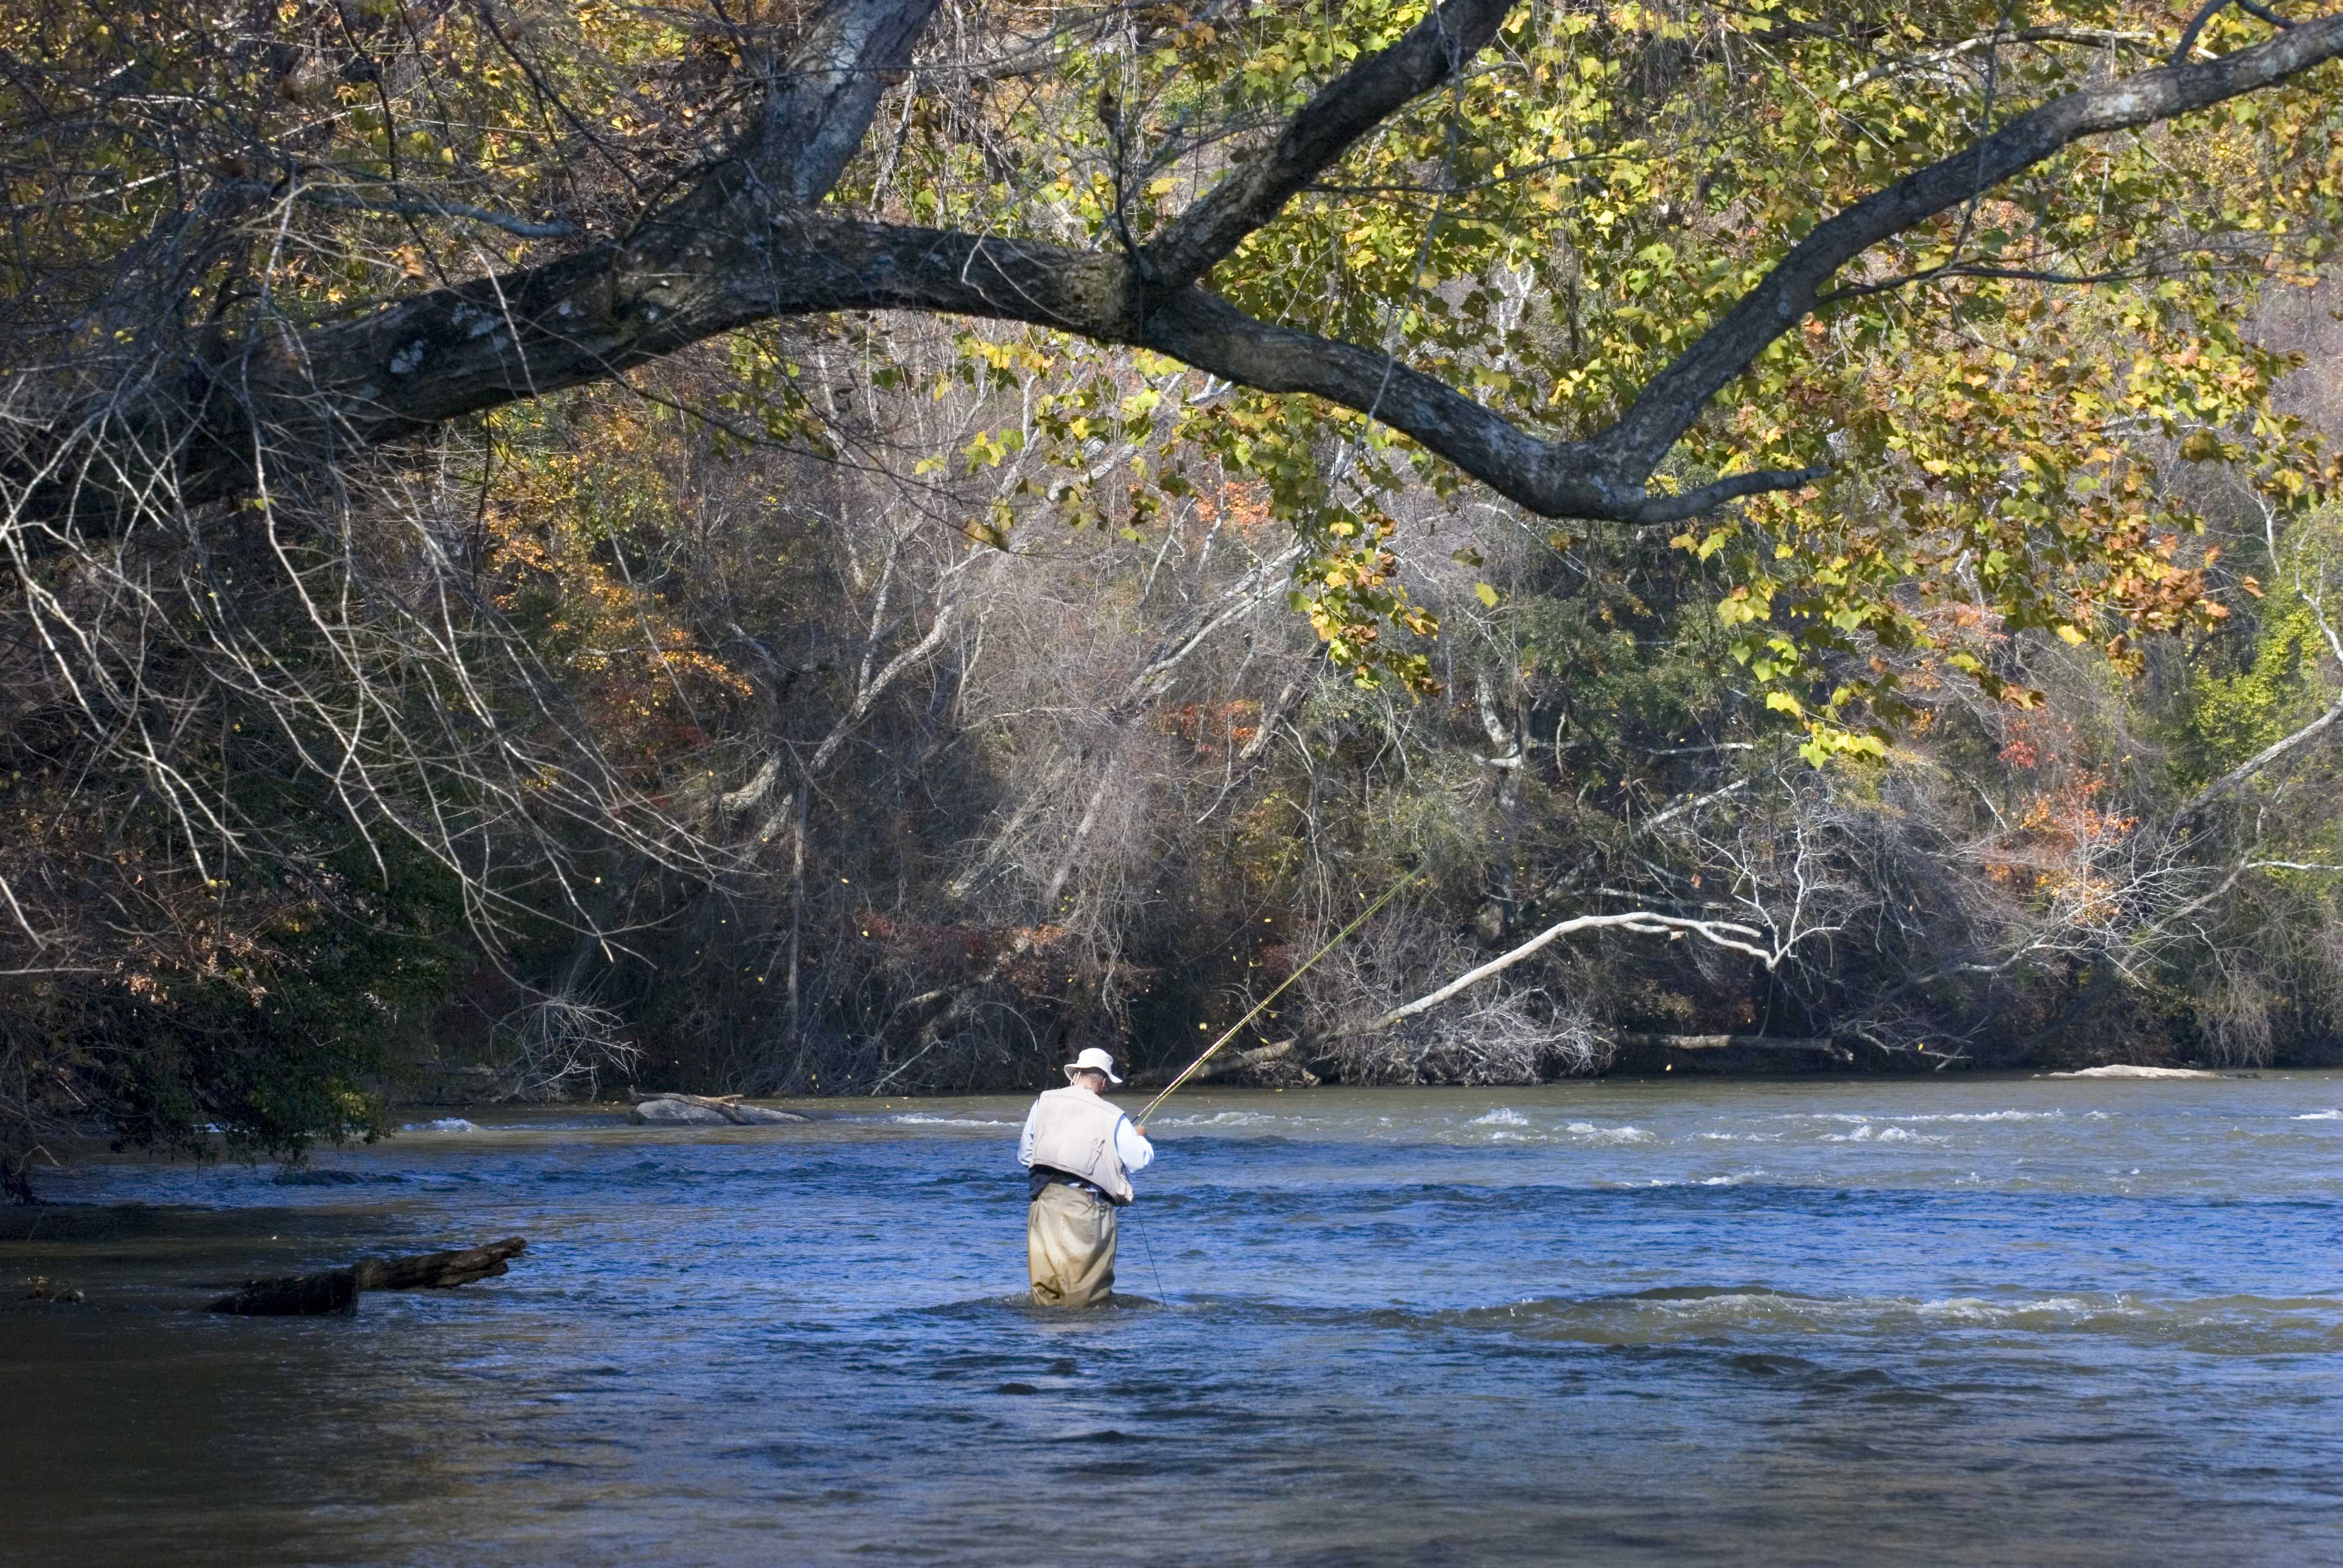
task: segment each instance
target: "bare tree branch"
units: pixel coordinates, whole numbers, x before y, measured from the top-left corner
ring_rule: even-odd
[[[2335,701],[2307,724],[2278,740],[2207,785],[2192,800],[2174,816],[2175,827],[2184,826],[2198,818],[2217,801],[2267,768],[2317,739],[2343,719],[2343,695],[2338,695]]]
[[[1782,950],[1762,945],[1766,936],[1755,928],[1731,921],[1706,920],[1640,910],[1625,913],[1575,916],[1556,923],[1506,952],[1470,970],[1433,991],[1386,1012],[1367,1027],[1385,1029],[1428,1010],[1527,959],[1559,939],[1585,930],[1612,930],[1651,935],[1692,934],[1718,946],[1755,958],[1770,970],[1786,955]]]

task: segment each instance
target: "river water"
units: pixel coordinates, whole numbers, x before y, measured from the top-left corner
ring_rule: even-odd
[[[1023,1102],[1001,1098],[818,1106],[829,1120],[778,1129],[635,1129],[613,1112],[477,1113],[371,1148],[326,1152],[297,1185],[266,1168],[96,1163],[51,1183],[60,1206],[0,1216],[0,1560],[30,1563],[2328,1563],[2343,1555],[2343,1075],[2280,1073],[2214,1081],[1600,1081],[1506,1091],[1196,1093],[1158,1118],[1159,1159],[1125,1221],[1118,1310],[1051,1317],[1021,1303],[1024,1193],[1012,1158]],[[519,1234],[531,1243],[509,1276],[450,1292],[368,1295],[352,1318],[237,1321],[186,1309],[237,1279]],[[85,1291],[80,1307],[15,1300],[35,1272]]]

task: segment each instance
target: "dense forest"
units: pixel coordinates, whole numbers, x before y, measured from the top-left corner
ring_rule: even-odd
[[[547,1098],[627,1082],[755,1094],[891,1094],[1030,1086],[1084,1044],[1154,1067],[1184,1060],[1395,882],[1401,894],[1278,1000],[1241,1042],[1256,1081],[1499,1082],[1600,1070],[1631,1037],[1714,1032],[1828,1040],[1868,1064],[2311,1060],[2343,1038],[2335,721],[2343,709],[2343,511],[2333,509],[2337,331],[2321,276],[2343,209],[2335,71],[2343,25],[2241,4],[1395,4],[993,5],[976,0],[516,5],[489,0],[9,0],[0,10],[0,152],[8,188],[0,402],[0,1158],[14,1192],[73,1134],[268,1151],[375,1130],[402,1087]]]

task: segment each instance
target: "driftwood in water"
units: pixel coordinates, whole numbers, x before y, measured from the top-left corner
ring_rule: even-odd
[[[712,1097],[670,1092],[648,1095],[638,1094],[629,1118],[638,1124],[660,1123],[715,1125],[719,1124],[753,1125],[799,1122],[809,1120],[802,1114],[745,1104],[740,1095]]]
[[[1855,1052],[1829,1037],[1786,1037],[1732,1034],[1695,1035],[1624,1032],[1618,1037],[1619,1053],[1614,1070],[1682,1070],[1735,1071],[1754,1068],[1775,1070],[1827,1070],[1855,1067]]]
[[[1290,1039],[1249,1050],[1228,1052],[1211,1058],[1191,1076],[1191,1083],[1250,1071],[1262,1072],[1278,1070],[1298,1075],[1298,1081],[1307,1088],[1318,1085],[1320,1078],[1302,1065],[1299,1040]],[[1133,1074],[1132,1084],[1134,1088],[1155,1088],[1170,1081],[1169,1072]]]
[[[316,1315],[354,1310],[357,1295],[367,1290],[446,1289],[507,1273],[508,1261],[526,1250],[525,1239],[513,1237],[469,1249],[366,1261],[346,1268],[309,1274],[250,1281],[239,1290],[209,1302],[209,1311],[244,1315]]]

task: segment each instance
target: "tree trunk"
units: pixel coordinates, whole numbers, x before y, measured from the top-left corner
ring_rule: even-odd
[[[365,1290],[446,1289],[507,1273],[508,1261],[526,1250],[525,1239],[513,1237],[470,1249],[367,1261],[345,1268],[317,1273],[250,1281],[240,1289],[209,1302],[208,1311],[242,1315],[317,1315],[355,1310],[357,1295]]]

